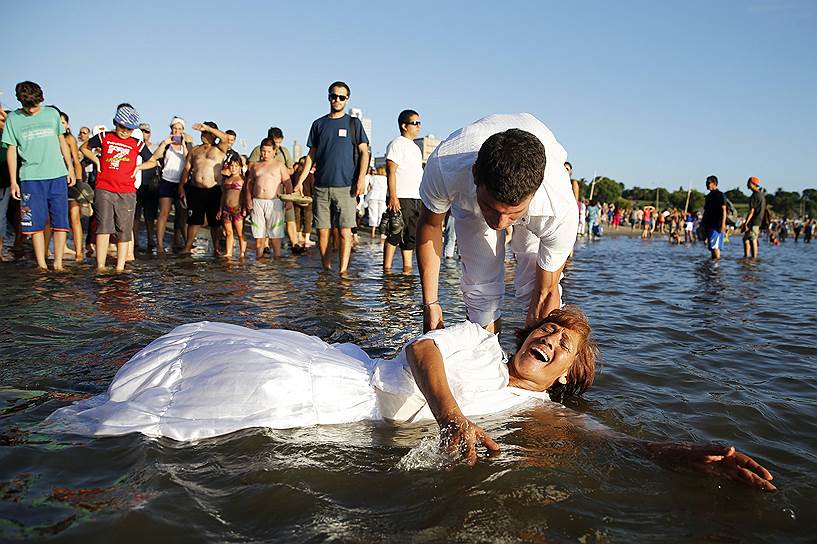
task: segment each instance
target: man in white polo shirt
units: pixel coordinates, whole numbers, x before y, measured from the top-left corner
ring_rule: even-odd
[[[417,255],[423,294],[424,330],[444,328],[443,312],[438,299],[438,291],[442,227],[447,210],[453,215],[462,265],[461,283],[468,319],[497,334],[501,329],[500,311],[505,289],[505,228],[515,224],[511,245],[517,260],[515,279],[516,297],[526,314],[526,325],[532,325],[561,305],[561,289],[559,283],[563,267],[572,250],[577,235],[578,211],[565,167],[566,152],[546,126],[529,113],[488,116],[453,133],[440,144],[428,160],[420,188],[420,196],[423,202],[417,232]]]
[[[403,218],[404,228],[400,234],[389,233],[384,245],[384,257],[383,266],[384,272],[390,271],[397,246],[401,249],[404,273],[410,273],[412,269],[412,257],[416,242],[416,229],[422,203],[420,199],[419,188],[423,177],[422,154],[419,147],[413,140],[419,135],[421,123],[419,114],[413,110],[408,109],[401,112],[398,117],[398,124],[401,134],[389,143],[386,150],[388,195],[387,208],[393,213],[401,212]]]

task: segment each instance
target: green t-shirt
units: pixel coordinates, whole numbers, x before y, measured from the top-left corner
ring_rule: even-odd
[[[9,113],[3,133],[2,140],[3,144],[16,146],[19,160],[21,161],[20,180],[28,181],[53,179],[68,175],[67,170],[60,147],[58,136],[62,133],[62,128],[57,110],[50,107],[43,107],[40,112],[32,116],[25,114],[22,109]]]

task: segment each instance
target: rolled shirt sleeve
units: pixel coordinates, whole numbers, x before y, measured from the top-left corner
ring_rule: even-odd
[[[549,216],[537,216],[529,218],[527,228],[539,238],[537,265],[545,271],[556,272],[563,266],[573,249],[577,234],[578,226],[578,212],[576,208],[575,213],[557,217]]]

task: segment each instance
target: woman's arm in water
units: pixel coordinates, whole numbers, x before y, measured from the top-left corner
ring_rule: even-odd
[[[579,432],[595,440],[600,439],[635,452],[651,460],[660,465],[673,470],[686,469],[705,474],[715,478],[732,480],[747,485],[766,490],[776,490],[771,481],[773,477],[767,469],[750,457],[731,446],[685,442],[643,440],[612,430],[590,417],[558,405],[550,404],[542,408],[535,410],[533,415],[536,422],[530,430],[537,433],[557,434],[561,441]]]
[[[479,427],[463,415],[450,389],[445,371],[442,355],[433,340],[426,339],[415,342],[406,348],[406,355],[417,386],[423,394],[440,428],[440,434],[449,454],[456,458],[461,455],[470,466],[477,462],[477,445],[481,443],[490,452],[499,452],[499,446]]]

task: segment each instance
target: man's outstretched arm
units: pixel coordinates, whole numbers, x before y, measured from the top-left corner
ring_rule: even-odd
[[[536,270],[536,286],[532,294],[530,304],[526,318],[526,326],[530,326],[541,320],[549,315],[551,311],[560,307],[561,298],[559,290],[559,284],[563,267],[555,272],[546,271],[537,265]]]

